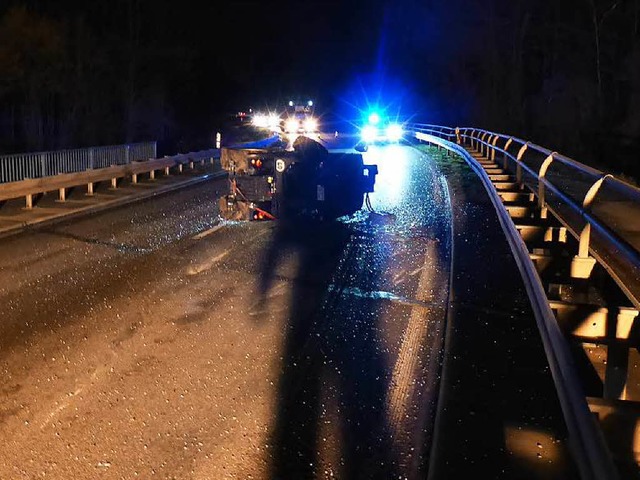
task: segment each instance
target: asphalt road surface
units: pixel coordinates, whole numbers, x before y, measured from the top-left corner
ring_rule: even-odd
[[[371,147],[364,161],[378,164],[380,171],[371,201],[375,213],[364,210],[346,220],[327,225],[290,228],[274,223],[223,223],[217,219],[216,195],[226,190],[225,180],[216,180],[155,199],[0,241],[0,440],[0,478],[110,479],[131,478],[278,478],[415,478],[424,474],[433,438],[445,333],[452,272],[452,201],[441,163],[405,144]],[[448,393],[452,404],[467,399],[437,421],[453,432],[460,423],[455,412],[468,414],[467,392]],[[557,423],[557,401],[542,398],[540,417]],[[458,462],[447,448],[438,451],[442,476]],[[327,136],[330,148],[350,149],[355,139]],[[544,377],[538,384],[550,389],[545,363],[526,366]],[[523,439],[507,453],[503,431],[498,452],[507,457],[531,439]],[[483,454],[484,445],[474,445],[481,458],[491,460],[491,468],[503,464]],[[450,378],[466,379],[471,375],[454,366]],[[527,420],[536,427],[536,409],[526,412]],[[467,262],[458,279],[474,275]],[[484,315],[502,316],[481,305]],[[442,445],[451,444],[453,438],[440,435]],[[471,376],[484,374],[478,362]],[[455,452],[469,456],[467,444]],[[562,427],[553,442],[562,443]],[[518,431],[517,417],[508,426]]]

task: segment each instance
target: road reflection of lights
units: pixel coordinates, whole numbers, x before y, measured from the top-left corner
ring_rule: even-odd
[[[516,460],[537,465],[542,461],[549,463],[554,463],[559,461],[561,456],[561,452],[558,444],[552,432],[547,431],[524,425],[506,425],[504,433],[505,445],[507,450]]]
[[[370,146],[369,151],[363,154],[365,163],[378,165],[379,172],[376,179],[375,194],[371,197],[374,208],[389,209],[393,208],[399,205],[403,196],[410,190],[408,185],[409,181],[408,175],[410,167],[409,162],[410,149],[397,145],[389,145],[387,146]]]

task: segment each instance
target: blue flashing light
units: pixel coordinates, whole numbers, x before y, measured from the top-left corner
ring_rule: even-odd
[[[373,125],[374,125],[378,124],[380,120],[380,116],[375,112],[373,112],[369,115],[368,119],[369,123]]]

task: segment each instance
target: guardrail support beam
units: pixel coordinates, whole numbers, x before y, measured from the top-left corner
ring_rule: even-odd
[[[503,168],[506,172],[508,168],[508,156],[506,152],[503,156]],[[510,137],[507,141],[504,147],[504,151],[507,152],[509,147],[513,141],[513,137]]]
[[[544,219],[547,218],[547,210],[545,200],[545,179],[546,173],[549,167],[554,160],[554,156],[557,152],[552,152],[544,161],[540,168],[538,176],[539,176],[538,183],[538,205],[541,210],[540,217]]]
[[[596,262],[594,258],[589,256],[589,249],[591,229],[591,224],[587,222],[585,226],[580,233],[578,253],[572,260],[570,270],[571,277],[583,279],[589,278]]]
[[[491,141],[491,145],[494,147],[491,150],[491,160],[494,161],[495,161],[495,156],[496,152],[495,149],[497,142],[499,138],[499,135],[496,134],[494,137],[492,143]]]
[[[522,166],[521,162],[524,155],[529,146],[529,142],[526,142],[520,149],[518,153],[516,158],[517,162],[516,171],[516,179],[517,183],[519,183],[521,187],[523,186],[522,177],[523,176],[522,171]]]
[[[589,252],[591,229],[591,225],[588,221],[580,233],[578,255],[572,260],[571,269],[571,276],[575,278],[589,278],[592,270],[595,265],[596,260],[589,256]],[[585,211],[589,211],[603,183],[613,175],[607,174],[602,177],[593,184],[587,192],[583,201],[583,207]]]

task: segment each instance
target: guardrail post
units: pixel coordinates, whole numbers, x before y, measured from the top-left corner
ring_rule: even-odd
[[[181,173],[183,172],[183,165],[184,164],[180,163],[178,165],[178,172]]]
[[[41,175],[39,176],[43,177],[47,176],[46,173],[46,154],[44,153],[43,152],[40,156],[40,163]]]
[[[194,161],[190,159],[189,164],[190,171],[191,170],[195,169],[194,168]]]
[[[59,189],[59,196],[58,201],[64,203],[66,200],[66,190],[64,187]]]
[[[586,223],[580,234],[578,251],[578,255],[572,259],[571,268],[571,276],[575,278],[589,278],[595,264],[595,259],[589,256],[589,252],[591,228],[591,225],[587,219]],[[607,178],[612,177],[611,173],[602,177],[592,185],[586,194],[583,203],[584,214],[590,210],[594,200],[602,185]]]
[[[93,182],[89,182],[87,185],[87,191],[86,195],[89,196],[93,196],[94,194],[94,186]]]
[[[166,166],[164,170],[164,174],[165,176],[169,176],[170,174],[170,167]]]
[[[149,179],[151,180],[155,180],[155,170],[151,170],[149,173]]]
[[[220,149],[221,147],[221,134],[222,133],[218,132],[216,134],[216,149]]]
[[[480,151],[480,155],[483,156],[485,155],[485,151],[484,153],[485,147],[485,139],[487,135],[487,132],[484,132],[480,138],[480,144],[479,142]]]
[[[115,177],[111,179],[111,189],[117,189],[117,177],[116,179]]]
[[[505,155],[504,153],[503,160],[503,168],[506,172],[508,168],[508,156],[507,152],[509,147],[513,141],[513,137],[510,137],[507,141],[504,147]]]
[[[132,174],[131,180],[132,184],[136,184],[138,183],[137,180],[137,174],[133,173],[135,174]]]
[[[475,129],[472,129],[471,133],[470,134],[470,143],[472,150],[475,150],[476,147],[475,142]]]
[[[547,209],[545,201],[545,179],[546,173],[549,167],[554,159],[554,155],[558,152],[552,152],[544,161],[541,166],[539,172],[538,177],[538,200],[539,208],[541,209],[540,214],[540,218],[545,219],[547,218]]]
[[[457,127],[455,128],[456,142],[459,146],[461,144],[460,129],[461,128]]]
[[[516,171],[516,180],[520,185],[522,188],[522,167],[521,162],[523,157],[525,153],[528,148],[529,142],[526,142],[520,149],[518,153],[516,158],[517,162]]]
[[[500,135],[496,134],[492,142],[491,141],[492,148],[493,146],[491,153],[491,160],[494,161],[495,161],[495,148]]]
[[[30,210],[33,208],[33,196],[32,194],[28,194],[27,196],[26,194],[26,202],[25,209]]]

